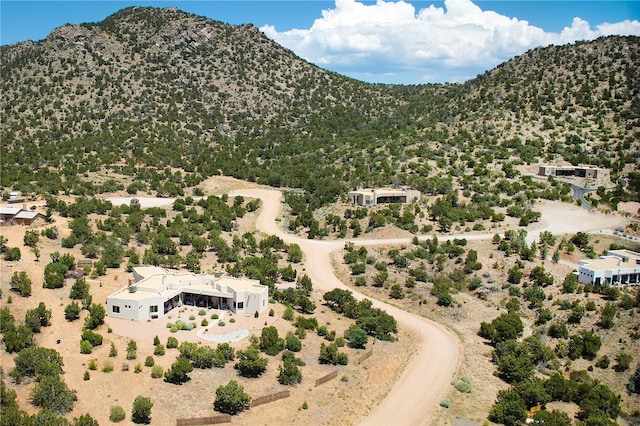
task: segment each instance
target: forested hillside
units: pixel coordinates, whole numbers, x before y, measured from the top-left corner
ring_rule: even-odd
[[[639,197],[640,78],[636,72],[640,49],[638,37],[607,37],[593,42],[536,49],[462,85],[393,86],[368,84],[328,72],[306,62],[268,39],[252,25],[232,26],[175,10],[134,7],[122,10],[101,22],[57,28],[45,40],[2,47],[2,173],[1,186],[29,193],[85,195],[121,189],[123,184],[115,178],[98,184],[86,178],[92,173],[110,171],[111,176],[126,176],[128,192],[146,191],[163,196],[179,195],[208,176],[223,174],[278,187],[303,188],[321,205],[334,200],[352,186],[408,184],[430,194],[445,194],[455,188],[481,193],[506,191],[495,186],[501,178],[521,180],[516,166],[545,161],[595,164],[612,169],[613,185],[602,197],[615,208],[618,201]]]

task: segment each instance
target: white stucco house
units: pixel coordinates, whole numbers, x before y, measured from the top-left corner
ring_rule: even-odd
[[[235,313],[260,314],[268,307],[268,287],[260,284],[258,280],[232,277],[219,273],[212,275],[173,270],[151,266],[134,267],[133,277],[128,286],[116,291],[107,298],[107,315],[111,317],[139,321],[160,318],[176,307],[184,305],[233,311]]]
[[[628,250],[609,250],[606,255],[596,259],[581,260],[579,263],[578,276],[578,281],[583,284],[608,285],[636,285],[640,284],[640,253]]]
[[[400,188],[396,189],[392,188],[378,188],[374,189],[370,188],[349,191],[347,195],[351,203],[362,206],[367,206],[367,207],[385,203],[410,203],[419,200],[421,195],[420,191],[406,188]]]

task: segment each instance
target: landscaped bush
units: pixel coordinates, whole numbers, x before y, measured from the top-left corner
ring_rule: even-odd
[[[199,316],[203,316],[206,315],[206,311],[204,309],[200,309],[202,310],[199,310],[198,314]]]
[[[222,327],[226,325],[225,322],[221,321],[219,321],[218,324],[218,326]]]

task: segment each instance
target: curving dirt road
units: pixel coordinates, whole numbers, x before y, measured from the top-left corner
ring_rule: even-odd
[[[413,330],[421,339],[421,348],[411,361],[382,403],[361,423],[365,425],[420,425],[429,423],[430,412],[438,405],[441,398],[446,394],[451,378],[457,367],[459,352],[459,341],[456,335],[442,325],[373,299],[374,306],[385,310],[396,318],[398,323]],[[306,273],[312,280],[316,289],[327,291],[337,288],[349,289],[358,300],[366,296],[344,285],[333,273],[331,254],[344,246],[345,240],[331,241],[310,240],[283,232],[277,222],[282,200],[282,193],[276,190],[258,189],[243,189],[230,192],[230,196],[239,195],[262,199],[264,205],[255,225],[263,232],[279,236],[288,244],[297,243],[306,255]],[[380,241],[368,240],[352,240],[356,244],[380,244]],[[397,242],[409,243],[410,239],[402,239]],[[396,240],[384,240],[390,242]]]
[[[416,425],[429,424],[432,412],[446,393],[458,365],[460,341],[454,333],[440,324],[373,299],[374,306],[385,310],[396,318],[398,323],[413,330],[421,338],[421,344],[418,352],[408,365],[383,401],[362,421],[361,425]],[[332,263],[332,254],[343,247],[346,240],[321,241],[307,239],[283,232],[278,223],[283,194],[277,190],[255,188],[230,191],[229,196],[240,195],[253,198],[260,198],[264,204],[255,226],[263,232],[279,236],[287,243],[297,243],[305,254],[306,272],[312,280],[315,288],[326,291],[336,288],[349,289],[358,300],[365,296],[342,283],[334,274]],[[529,242],[537,240],[541,232],[546,230],[556,234],[568,234],[580,231],[590,232],[622,225],[627,221],[621,217],[590,212],[573,205],[543,201],[535,206],[541,211],[541,221],[530,229],[527,238]],[[396,244],[409,244],[412,238],[395,238],[382,240],[360,239],[347,240],[357,245]],[[440,240],[456,238],[477,239],[491,239],[493,234],[442,236]],[[419,239],[432,237],[428,234]]]

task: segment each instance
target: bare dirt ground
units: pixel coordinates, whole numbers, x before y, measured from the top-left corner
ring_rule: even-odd
[[[470,418],[481,423],[493,400],[496,391],[505,384],[491,376],[493,367],[486,360],[487,346],[476,336],[478,324],[488,318],[498,307],[494,301],[480,301],[468,295],[456,295],[462,307],[445,313],[421,311],[417,304],[410,312],[377,300],[374,304],[394,315],[400,324],[399,342],[375,342],[373,356],[359,366],[356,361],[361,352],[346,348],[350,358],[349,366],[339,368],[339,378],[316,388],[313,380],[336,368],[317,365],[317,348],[322,340],[312,332],[303,343],[314,351],[304,352],[303,383],[293,388],[290,398],[249,410],[234,418],[233,424],[372,424],[376,425],[451,424],[454,417]],[[263,380],[239,378],[230,365],[223,369],[196,370],[191,374],[192,380],[181,387],[150,378],[150,368],[143,366],[140,375],[133,372],[135,364],[144,364],[145,357],[153,353],[152,337],[157,335],[164,344],[168,336],[215,346],[215,342],[206,341],[202,334],[230,335],[245,330],[256,335],[264,325],[275,325],[282,336],[293,327],[281,318],[281,309],[275,305],[273,318],[264,314],[258,319],[236,316],[232,323],[227,316],[223,328],[210,318],[213,312],[205,313],[210,325],[188,332],[169,333],[165,322],[177,320],[176,314],[152,323],[133,323],[111,319],[99,331],[106,340],[90,355],[79,354],[80,331],[84,317],[73,323],[64,322],[64,306],[69,303],[68,287],[56,290],[41,289],[42,269],[49,260],[49,254],[60,249],[59,241],[40,240],[41,254],[40,263],[22,242],[25,227],[0,228],[0,233],[9,239],[8,247],[21,247],[22,261],[11,263],[1,260],[2,306],[9,306],[18,321],[42,300],[53,313],[53,324],[36,337],[38,344],[58,349],[65,361],[65,380],[70,388],[78,390],[78,400],[69,418],[88,412],[102,424],[108,424],[109,406],[121,405],[128,414],[136,395],[150,396],[155,403],[152,413],[153,424],[165,425],[174,424],[176,418],[211,415],[216,386],[237,379],[252,396],[256,397],[285,389],[275,381],[279,359],[272,358]],[[280,227],[281,192],[227,178],[211,178],[203,185],[206,194],[254,197],[264,200],[258,218],[243,220],[243,227],[277,235],[288,243],[295,242],[305,251],[305,272],[312,279],[315,289],[325,291],[338,287],[349,288],[335,274],[345,241],[314,241],[284,233]],[[535,238],[543,229],[560,234],[609,229],[625,224],[628,220],[619,216],[586,212],[578,207],[562,203],[544,202],[534,207],[542,213],[542,221],[529,229],[529,238]],[[102,302],[112,292],[126,284],[129,275],[119,269],[93,282],[91,290],[95,302]],[[408,244],[413,236],[402,231],[384,230],[381,234],[354,241],[357,245]],[[7,289],[13,271],[25,270],[33,282],[33,296],[23,299]],[[350,324],[323,307],[319,292],[315,297],[317,319],[340,335]],[[450,380],[467,375],[491,388],[489,392],[477,391],[471,396],[454,393]],[[18,393],[21,408],[33,414],[37,409],[28,403],[29,384],[11,385]],[[127,361],[124,356],[129,338],[138,342],[138,359]],[[172,348],[162,357],[153,358],[167,370],[178,352]],[[91,380],[85,382],[82,377],[91,358],[98,360],[98,370],[90,371]],[[0,361],[6,373],[12,366],[12,356],[2,351]],[[167,205],[174,201],[169,199],[154,200],[137,197],[144,204]],[[494,233],[466,237],[486,245]],[[451,399],[454,409],[446,410],[437,406],[444,396]],[[188,310],[179,314],[188,318],[194,316],[199,325],[202,317],[197,312]],[[107,356],[112,342],[120,352],[115,359]],[[67,229],[65,218],[54,218],[60,231]],[[104,374],[100,369],[110,361],[114,366],[114,372]],[[249,343],[247,338],[233,344],[238,349]],[[491,261],[485,256],[480,261],[487,266]],[[129,371],[121,371],[124,363],[129,365]],[[14,302],[6,305],[9,294]],[[354,292],[358,299],[366,295]],[[309,409],[300,409],[306,401]]]

